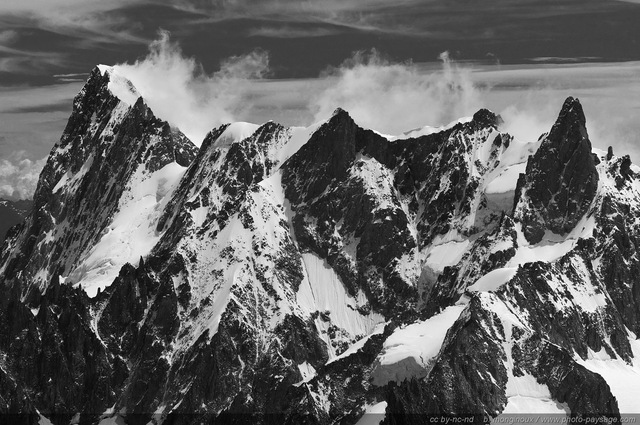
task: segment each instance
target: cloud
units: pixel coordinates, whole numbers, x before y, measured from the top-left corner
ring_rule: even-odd
[[[61,105],[66,103],[67,107],[65,111],[67,115],[71,112],[74,97],[81,89],[86,78],[82,82],[64,83],[45,86],[31,87],[27,86],[5,87],[0,86],[0,114],[9,113],[20,113],[34,108],[44,110],[50,106],[52,111],[59,111]],[[11,121],[7,116],[3,121]]]
[[[298,120],[295,124],[304,125],[328,118],[337,107],[345,108],[359,124],[382,132],[395,134],[426,125],[444,125],[463,116],[471,115],[481,107],[480,90],[473,85],[469,72],[452,62],[446,52],[440,56],[441,66],[426,74],[414,63],[393,63],[383,58],[377,51],[357,52],[339,67],[328,69],[315,79],[293,81],[289,80],[264,80],[269,74],[269,54],[260,50],[222,60],[218,71],[208,75],[195,59],[184,55],[178,45],[171,41],[168,32],[161,32],[159,39],[150,44],[149,53],[145,58],[134,63],[117,65],[116,72],[130,80],[156,115],[181,129],[197,145],[211,129],[223,123],[241,120],[272,119],[291,124],[291,114]]]
[[[591,22],[589,15],[610,12],[616,13],[626,9],[622,3],[597,0],[582,0],[578,8],[574,0],[561,0],[547,3],[542,8],[539,1],[510,2],[502,0],[486,0],[482,2],[460,2],[429,0],[399,0],[392,2],[385,0],[333,0],[311,1],[286,0],[173,0],[175,7],[208,17],[210,23],[243,19],[255,19],[273,22],[303,24],[313,24],[322,23],[340,26],[360,31],[413,37],[432,38],[444,41],[465,40],[476,42],[483,38],[494,44],[498,41],[512,42],[524,38],[536,41],[548,39],[550,35],[574,35],[575,27],[583,27]],[[640,0],[628,0],[637,4]],[[470,51],[474,46],[467,46]]]
[[[18,73],[24,75],[34,75],[42,73],[51,68],[61,67],[63,60],[61,55],[35,52],[21,52],[11,49],[13,56],[5,57],[0,57],[0,72],[13,73]],[[8,51],[0,46],[0,52],[6,52]]]
[[[13,21],[20,28],[26,25],[60,34],[71,35],[92,35],[91,40],[113,41],[115,39],[122,41],[148,42],[133,35],[127,28],[127,21],[124,17],[111,13],[136,3],[145,3],[141,1],[119,0],[102,1],[98,0],[31,0],[27,1],[15,0],[4,0],[0,5],[0,16],[10,17],[9,22]]]
[[[480,90],[472,83],[469,72],[453,63],[446,52],[441,55],[442,68],[429,73],[421,72],[418,66],[411,63],[391,63],[383,58],[373,49],[371,52],[358,52],[336,69],[329,70],[326,75],[329,82],[329,87],[312,98],[310,108],[318,120],[328,117],[335,108],[340,107],[347,110],[359,124],[385,133],[396,134],[415,128],[430,125],[434,126],[446,124],[463,116],[471,115],[481,107]]]
[[[35,161],[28,159],[24,151],[19,151],[13,153],[8,159],[0,159],[0,198],[13,200],[24,199],[31,199],[35,190],[38,181],[39,175],[46,162],[46,158]]]
[[[415,16],[416,11],[422,17],[425,7],[429,8],[431,4],[438,3],[431,0],[397,0],[391,6],[387,0],[334,0],[312,1],[284,0],[240,0],[203,2],[196,0],[177,0],[174,4],[178,8],[206,16],[212,22],[217,22],[242,19],[256,19],[276,23],[285,23],[283,28],[266,27],[255,30],[258,35],[277,38],[303,38],[320,35],[328,31],[336,31],[327,29],[301,30],[297,25],[303,24],[310,25],[325,24],[367,32],[402,34],[410,36],[433,34],[421,25]],[[290,25],[296,24],[296,28]]]
[[[117,70],[131,80],[157,115],[183,130],[198,145],[206,133],[219,124],[234,121],[250,121],[258,123],[273,120],[289,125],[308,125],[328,118],[337,106],[346,109],[360,125],[388,134],[397,134],[427,125],[440,126],[474,113],[482,107],[487,107],[503,115],[505,122],[503,128],[521,140],[534,141],[551,127],[565,98],[570,95],[579,97],[585,107],[590,135],[595,146],[604,148],[611,143],[619,152],[628,152],[639,159],[638,138],[640,126],[631,113],[640,107],[640,85],[636,78],[640,64],[549,64],[511,65],[468,63],[455,63],[447,53],[440,55],[440,64],[417,64],[410,62],[391,62],[374,50],[356,53],[337,67],[327,69],[318,78],[287,80],[270,80],[269,56],[267,52],[256,51],[222,60],[218,72],[207,74],[195,59],[184,55],[178,45],[170,41],[168,33],[162,33],[160,38],[151,45],[147,57],[135,63],[116,66]]]
[[[522,140],[535,140],[544,132],[548,132],[556,119],[565,98],[571,96],[579,98],[584,108],[589,136],[594,147],[601,149],[613,146],[616,154],[630,154],[633,161],[640,162],[640,122],[635,118],[640,110],[640,81],[637,77],[640,72],[640,62],[625,62],[621,63],[603,63],[536,65],[488,66],[477,67],[471,75],[476,84],[489,87],[483,94],[483,104],[501,113],[506,122],[504,129]]]
[[[256,50],[244,55],[233,56],[221,62],[219,71],[208,75],[195,59],[185,56],[178,45],[170,41],[169,32],[160,32],[160,38],[152,43],[149,48],[149,53],[144,59],[131,64],[120,64],[115,67],[117,73],[129,79],[141,94],[154,113],[178,127],[195,143],[199,145],[208,131],[218,125],[236,120],[247,107],[249,96],[248,86],[251,81],[262,79],[269,71],[269,57],[266,51]]]
[[[288,25],[284,25],[280,26],[264,26],[250,29],[247,36],[252,37],[281,38],[281,39],[298,38],[326,37],[343,33],[345,30],[338,27],[299,27]]]
[[[86,80],[89,75],[89,73],[70,73],[66,74],[56,74],[52,76],[55,78],[60,82],[82,82],[86,81]]]
[[[0,45],[7,45],[11,44],[17,40],[18,38],[18,32],[14,30],[2,30],[4,31],[0,31]]]

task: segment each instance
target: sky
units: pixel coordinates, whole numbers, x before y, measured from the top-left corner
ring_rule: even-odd
[[[110,64],[130,78],[157,114],[183,130],[197,145],[209,129],[226,121],[244,120],[259,123],[272,119],[287,125],[307,125],[327,117],[336,106],[346,108],[359,123],[390,135],[425,125],[441,125],[486,106],[505,116],[507,129],[521,138],[536,138],[552,124],[566,95],[578,96],[584,105],[591,139],[598,148],[613,145],[617,153],[627,153],[640,161],[640,124],[636,124],[640,103],[640,1],[605,0],[397,0],[325,0],[321,1],[255,0],[1,0],[0,5],[0,198],[23,198],[31,196],[45,157],[61,134],[71,110],[71,102],[95,64]]]

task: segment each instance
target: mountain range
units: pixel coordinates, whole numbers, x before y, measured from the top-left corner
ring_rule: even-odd
[[[565,101],[553,126],[535,142],[523,142],[501,130],[502,118],[486,108],[441,128],[424,127],[396,137],[360,127],[344,109],[309,127],[286,127],[271,121],[261,125],[239,122],[212,128],[198,149],[181,131],[155,116],[135,87],[112,67],[98,66],[74,100],[72,116],[41,173],[29,215],[10,230],[0,252],[0,413],[7,423],[99,424],[276,423],[289,424],[424,423],[425,419],[464,415],[479,424],[513,413],[540,413],[613,421],[628,413],[640,413],[640,282],[640,170],[626,157],[592,148],[581,103],[571,96]]]

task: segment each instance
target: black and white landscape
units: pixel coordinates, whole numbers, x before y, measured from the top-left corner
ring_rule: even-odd
[[[0,7],[0,119],[0,212],[0,361],[0,424],[309,424],[536,423],[631,423],[640,412],[640,168],[631,161],[637,157],[640,62],[632,62],[640,6],[631,2],[562,0],[541,12],[534,3],[518,6],[493,0],[484,8],[424,1],[399,2],[395,9],[372,0],[296,6],[287,1],[154,4],[60,0],[31,9],[14,1]],[[76,69],[98,52],[118,64]],[[145,56],[133,61],[127,50],[146,45],[150,27],[154,37]],[[33,51],[38,39],[52,54],[66,45],[70,54],[51,57]],[[189,57],[174,39],[193,47],[199,33],[204,49]],[[355,51],[362,45],[414,58],[416,62],[395,60],[376,50]],[[46,159],[37,156],[51,133],[56,139]],[[420,45],[439,63],[423,63]],[[231,46],[256,48],[248,53],[225,52]],[[174,35],[156,28],[174,23]],[[452,26],[445,32],[435,13]],[[115,45],[122,45],[123,57],[114,57]],[[68,16],[51,8],[57,1]],[[206,60],[220,64],[213,73]],[[59,116],[66,114],[61,137]]]
[[[198,149],[177,129],[157,118],[133,86],[112,67],[96,67],[73,103],[73,111],[60,142],[53,148],[38,182],[33,208],[23,223],[11,229],[2,250],[0,408],[28,422],[78,423],[197,423],[201,420],[243,423],[356,423],[367,412],[384,413],[385,423],[408,423],[428,414],[475,414],[478,421],[505,413],[534,412],[611,417],[634,410],[640,390],[639,368],[640,296],[637,217],[640,209],[640,170],[625,156],[592,148],[580,100],[566,99],[553,126],[535,142],[524,143],[501,131],[501,118],[485,108],[444,128],[424,127],[394,138],[362,128],[342,108],[312,127],[286,127],[272,121],[261,125],[234,123],[213,129]]]

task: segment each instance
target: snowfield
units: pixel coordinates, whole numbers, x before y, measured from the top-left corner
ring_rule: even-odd
[[[465,307],[460,305],[448,307],[438,314],[424,321],[414,323],[397,329],[385,341],[381,352],[376,361],[377,365],[372,375],[374,385],[384,386],[391,381],[399,382],[414,377],[424,377],[429,371],[432,361],[438,354],[441,348],[448,330],[460,316]]]

